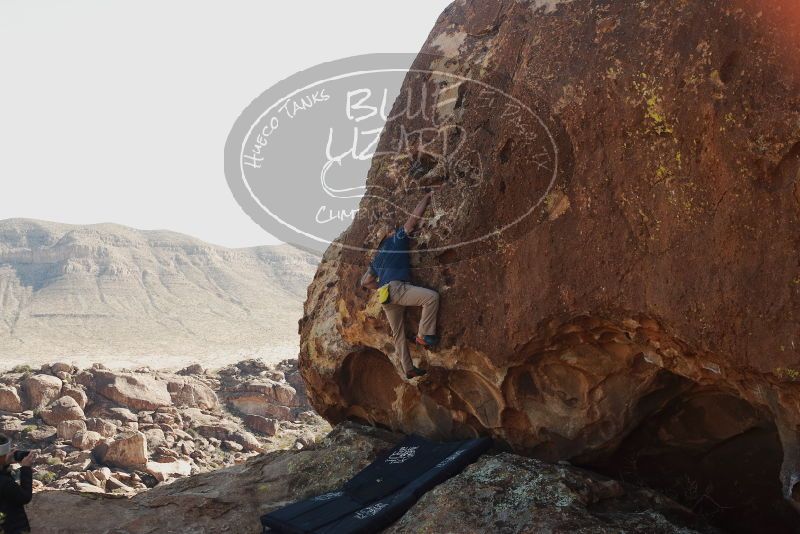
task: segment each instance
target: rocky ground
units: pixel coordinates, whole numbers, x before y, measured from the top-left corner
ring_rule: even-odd
[[[96,533],[205,533],[218,532],[259,533],[261,515],[293,501],[332,491],[401,439],[401,435],[352,423],[342,423],[318,443],[301,450],[276,451],[248,459],[244,464],[180,480],[127,499],[105,496],[79,495],[69,492],[39,492],[28,509],[34,532],[43,534]],[[429,492],[402,518],[386,531],[394,533],[521,533],[538,532],[684,534],[715,531],[704,526],[687,509],[656,493],[595,475],[565,463],[555,464],[491,450],[462,473]],[[77,517],[89,517],[91,521],[65,521],[59,516],[64,509],[72,510]]]
[[[258,454],[286,448],[303,449],[330,430],[330,426],[309,408],[295,360],[285,360],[271,367],[260,360],[246,360],[211,373],[196,364],[174,373],[141,368],[133,370],[110,370],[99,364],[80,370],[66,363],[47,364],[36,370],[20,367],[0,376],[0,432],[10,435],[18,448],[40,450],[34,469],[34,490],[65,489],[83,492],[131,495],[176,479],[241,463]]]

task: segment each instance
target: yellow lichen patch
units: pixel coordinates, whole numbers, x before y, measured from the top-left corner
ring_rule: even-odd
[[[735,117],[734,117],[733,113],[730,112],[725,115],[724,119],[727,124],[731,125],[735,125],[736,123]]]
[[[649,82],[646,73],[641,74],[642,82],[634,80],[634,88],[644,101],[645,107],[645,120],[649,123],[645,133],[653,132],[660,135],[672,134],[674,129],[663,108],[663,99],[659,94],[658,89]]]
[[[346,303],[344,299],[339,299],[338,304],[338,309],[340,317],[345,320],[350,318],[350,316]]]
[[[712,82],[716,87],[720,89],[724,89],[726,87],[725,83],[721,80],[719,71],[714,69],[711,73],[710,78]]]
[[[776,368],[773,372],[777,377],[782,379],[789,380],[800,380],[800,370],[795,369],[791,368]]]
[[[363,311],[365,316],[370,317],[377,318],[380,314],[382,309],[377,297],[377,293],[374,292]]]
[[[672,127],[668,124],[661,107],[661,99],[654,95],[648,97],[646,101],[647,107],[646,116],[652,120],[654,128],[657,133],[672,133],[673,131]]]

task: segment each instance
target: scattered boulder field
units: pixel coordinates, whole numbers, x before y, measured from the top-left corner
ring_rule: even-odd
[[[0,376],[0,432],[11,437],[17,448],[40,450],[34,466],[34,491],[53,489],[129,495],[184,477],[242,463],[260,453],[289,448],[301,449],[313,443],[330,430],[330,426],[309,408],[295,360],[286,360],[271,366],[259,360],[245,360],[210,373],[199,365],[192,365],[175,373],[142,368],[131,370],[110,370],[99,364],[80,370],[68,363],[47,364],[36,370],[20,366]]]

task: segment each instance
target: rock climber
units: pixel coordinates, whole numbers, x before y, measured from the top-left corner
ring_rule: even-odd
[[[417,227],[432,197],[432,192],[427,192],[403,226],[398,228],[385,227],[380,229],[378,237],[382,239],[378,248],[378,252],[359,282],[362,287],[378,291],[379,300],[392,330],[395,348],[395,356],[399,361],[403,371],[409,380],[424,375],[426,371],[414,366],[410,356],[405,333],[404,312],[407,306],[422,306],[422,311],[416,343],[429,349],[435,348],[439,342],[436,332],[439,296],[436,291],[411,284],[411,275],[409,247],[411,234]]]

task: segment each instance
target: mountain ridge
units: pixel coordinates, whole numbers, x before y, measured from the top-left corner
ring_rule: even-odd
[[[160,365],[179,366],[187,362],[218,363],[219,358],[234,358],[245,355],[274,359],[294,356],[297,344],[296,322],[302,315],[301,302],[318,260],[311,254],[286,245],[228,248],[168,230],[140,230],[113,223],[77,225],[31,219],[0,219],[0,357],[5,365],[26,364],[59,357],[83,364],[95,361],[122,366],[149,364],[158,356]]]

